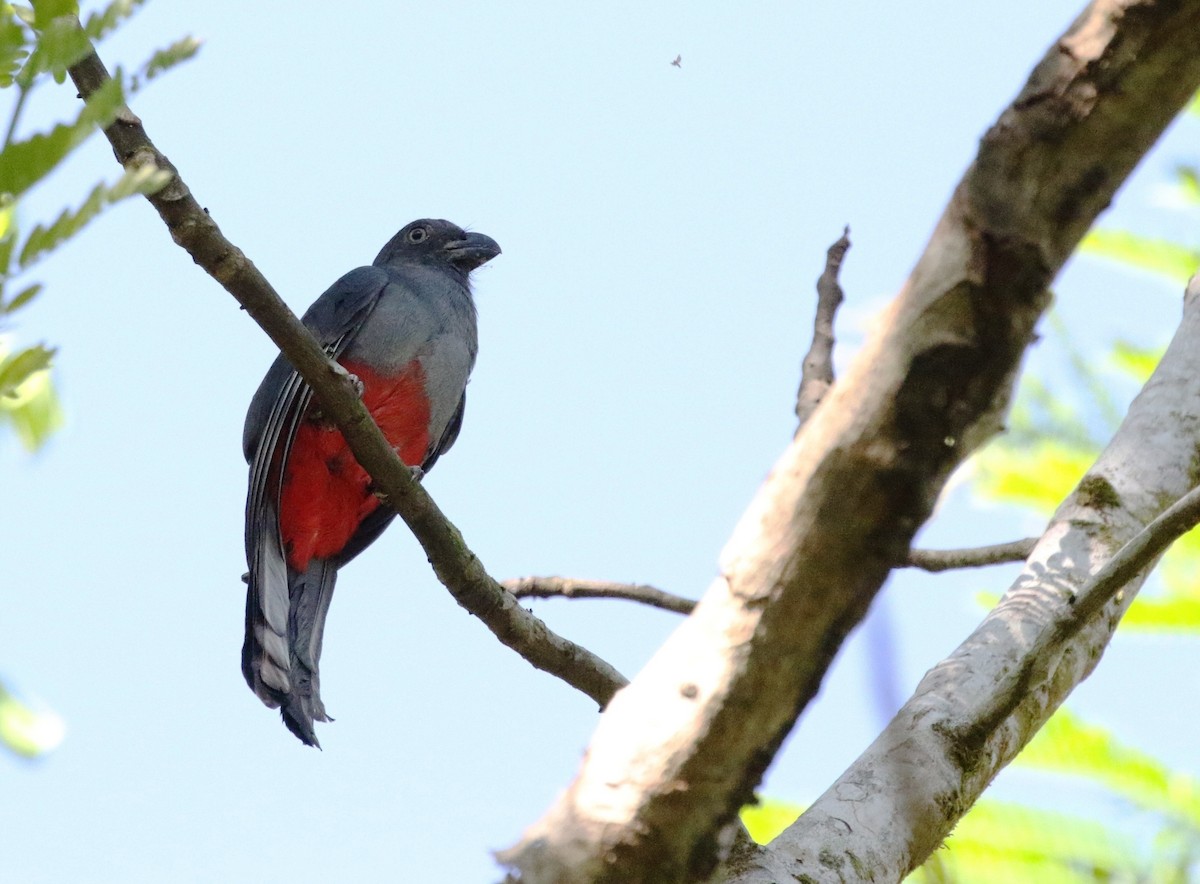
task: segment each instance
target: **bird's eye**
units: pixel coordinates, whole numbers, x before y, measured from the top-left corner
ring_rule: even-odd
[[[407,236],[408,241],[412,244],[418,244],[424,241],[428,236],[428,230],[424,227],[416,227],[409,232]]]

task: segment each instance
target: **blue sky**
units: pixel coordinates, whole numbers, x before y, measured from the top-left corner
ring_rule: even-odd
[[[136,66],[154,49],[188,32],[206,40],[200,56],[135,97],[134,108],[203,204],[298,312],[414,217],[444,217],[495,237],[505,252],[475,276],[482,341],[462,437],[425,484],[497,578],[537,573],[643,581],[694,597],[709,583],[721,544],[793,429],[792,403],[825,249],[849,222],[854,243],[842,276],[850,300],[839,322],[839,361],[848,361],[875,311],[900,286],[982,134],[1079,7],[1072,2],[878,4],[874,2],[518,4],[177,4],[156,0],[100,50],[108,65]],[[274,354],[270,342],[171,240],[147,204],[123,204],[34,272],[48,290],[21,318],[20,336],[55,343],[68,427],[35,459],[0,441],[6,576],[0,625],[0,668],[63,714],[69,731],[59,751],[36,765],[0,758],[5,878],[24,882],[494,880],[489,850],[509,845],[570,779],[596,720],[594,704],[516,658],[452,602],[401,525],[342,573],[325,638],[322,689],[336,723],[320,728],[323,753],[302,748],[241,682],[244,463],[239,448],[246,403]],[[814,798],[867,744],[879,726],[861,634],[856,635],[770,774],[763,791],[800,802]],[[1140,638],[1118,641],[1075,707],[1135,743],[1194,770],[1194,712],[1139,688],[1138,670],[1195,664],[1189,647]],[[1003,590],[1014,572],[999,568],[967,575],[894,578],[881,602],[896,620],[899,682],[905,692],[982,617],[974,592]],[[1056,283],[1060,312],[1089,347],[1118,336],[1165,344],[1180,310],[1177,291],[1082,259]],[[675,617],[614,602],[554,602],[534,606],[550,624],[632,675],[673,626]],[[1196,147],[1197,123],[1178,124],[1120,196],[1107,223],[1179,235],[1189,220],[1160,205],[1157,184]],[[982,544],[1037,530],[1037,520],[981,505],[960,489],[922,535],[928,545]],[[29,201],[27,221],[49,216],[118,169],[98,136]],[[37,94],[29,127],[75,112],[70,85]],[[1044,345],[1032,358],[1053,381],[1056,357]]]

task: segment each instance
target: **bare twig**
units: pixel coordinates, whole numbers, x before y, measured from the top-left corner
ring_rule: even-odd
[[[617,599],[637,602],[660,609],[686,615],[694,610],[697,601],[648,585],[573,578],[558,576],[527,576],[503,581],[501,585],[517,598]],[[912,549],[904,566],[932,572],[979,567],[1022,561],[1027,558],[1037,542],[1038,538],[1027,538],[1009,542],[973,548],[938,550]]]
[[[1036,544],[1039,538],[1026,538],[1009,542],[973,548],[938,550],[914,549],[910,551],[906,565],[930,572],[979,567],[1026,560]]]
[[[812,343],[802,363],[802,376],[797,395],[795,410],[798,421],[797,434],[834,382],[833,360],[834,336],[834,319],[844,297],[838,278],[842,261],[850,245],[848,225],[843,234],[827,251],[826,267],[816,283],[818,298]]]
[[[613,667],[584,648],[555,634],[520,605],[489,576],[460,534],[398,458],[366,410],[346,372],[331,361],[250,260],[222,235],[215,222],[194,198],[173,165],[150,141],[139,118],[125,106],[105,132],[118,160],[125,169],[151,164],[175,176],[162,190],[146,197],[166,224],[175,242],[185,249],[200,266],[230,292],[279,347],[313,390],[326,416],[339,427],[353,453],[424,548],[436,574],[460,605],[478,617],[499,639],[534,666],[560,678],[604,706],[626,680]],[[94,51],[68,69],[83,100],[111,78]]]
[[[695,607],[696,601],[669,593],[649,585],[629,584],[607,581],[584,580],[553,576],[531,576],[503,581],[501,585],[517,598],[550,598],[555,597],[587,599],[607,598],[634,601],[664,610],[688,615]]]

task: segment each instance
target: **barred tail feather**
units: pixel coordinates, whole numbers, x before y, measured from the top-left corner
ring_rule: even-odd
[[[270,544],[259,544],[255,550],[248,577],[245,638],[242,653],[242,672],[249,686],[268,707],[275,708],[291,690],[289,649],[287,636],[289,603],[288,598],[288,570],[281,551]]]

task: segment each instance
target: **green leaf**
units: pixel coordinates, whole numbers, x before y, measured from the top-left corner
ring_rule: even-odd
[[[142,67],[137,79],[143,79],[148,82],[176,65],[193,57],[199,50],[202,45],[202,41],[191,36],[187,36],[173,43],[167,47],[156,51]]]
[[[12,3],[11,6],[18,19],[27,26],[31,28],[34,26],[35,16],[32,8],[18,3]]]
[[[38,75],[49,72],[59,84],[65,81],[67,68],[86,56],[92,49],[89,41],[74,19],[65,17],[52,19],[44,27],[35,23],[38,33],[34,49],[16,76],[16,81],[25,88],[32,86]]]
[[[64,16],[77,15],[79,10],[77,0],[31,0],[35,16],[34,26],[40,30],[50,27],[55,19]]]
[[[16,242],[15,201],[10,194],[0,193],[0,293],[8,271],[12,252]]]
[[[1079,482],[1094,461],[1094,450],[1047,440],[1028,448],[1016,449],[993,444],[981,452],[974,465],[978,493],[993,500],[1027,506],[1041,513],[1051,513]]]
[[[1167,240],[1146,237],[1126,231],[1092,230],[1085,237],[1080,245],[1080,252],[1116,261],[1166,278],[1177,283],[1186,283],[1200,264],[1200,251]]]
[[[1086,777],[1139,806],[1184,823],[1200,835],[1200,782],[1189,775],[1171,770],[1151,756],[1123,745],[1107,729],[1085,723],[1065,709],[1059,709],[1015,760],[1019,765],[1057,773]]]
[[[28,286],[20,292],[10,301],[0,307],[0,312],[11,314],[15,312],[29,303],[40,293],[43,288],[42,283],[35,283]]]
[[[1195,835],[1178,828],[1168,828],[1158,833],[1154,840],[1155,857],[1153,867],[1147,880],[1156,884],[1194,884],[1195,877],[1192,871],[1196,861],[1197,847]]]
[[[20,22],[11,6],[0,4],[0,87],[8,87],[13,84],[15,75],[22,62],[29,54],[29,34]]]
[[[1139,383],[1144,384],[1157,366],[1165,351],[1162,347],[1152,348],[1142,348],[1125,341],[1118,341],[1114,345],[1110,358],[1115,368],[1127,374]]]
[[[97,42],[113,30],[124,20],[130,17],[146,0],[115,0],[99,12],[91,13],[83,27],[84,31],[91,41]]]
[[[984,800],[977,803],[960,822],[943,846],[920,871],[909,878],[909,882],[959,881],[980,884],[1020,882],[1024,884],[1068,884],[1111,880],[1120,875],[1122,880],[1133,880],[1141,870],[1133,842],[1121,834],[1093,821],[1019,805]]]
[[[1200,598],[1188,596],[1171,596],[1164,598],[1149,597],[1139,595],[1121,621],[1122,629],[1133,629],[1145,631],[1200,632]]]
[[[18,263],[23,269],[76,234],[108,206],[131,195],[157,192],[171,180],[171,173],[148,164],[128,171],[111,186],[101,183],[95,187],[81,206],[76,211],[64,210],[50,227],[36,226],[27,239],[22,249]]]
[[[42,704],[23,702],[0,683],[0,743],[23,757],[34,758],[50,752],[60,744],[65,733],[65,727],[61,718]]]
[[[1159,568],[1159,572],[1169,597],[1195,597],[1198,593],[1195,577],[1197,569],[1200,565],[1200,529],[1193,529],[1177,540],[1167,551]]]
[[[15,201],[10,194],[0,194],[0,239],[6,239],[15,232]]]
[[[1181,165],[1176,168],[1176,186],[1180,194],[1186,202],[1195,205],[1200,205],[1200,169],[1190,165]]]
[[[802,806],[777,800],[760,798],[757,804],[744,806],[739,813],[740,819],[752,838],[759,844],[765,844],[771,841],[795,821],[804,810]]]
[[[11,143],[0,154],[0,193],[19,195],[50,173],[68,153],[84,141],[97,125],[106,126],[113,120],[123,104],[124,99],[120,81],[113,79],[103,85],[89,99],[73,123],[56,125],[49,133],[39,133],[25,140]]]
[[[15,396],[0,398],[0,422],[9,422],[26,451],[35,452],[64,424],[64,418],[62,408],[48,372],[40,372],[31,376],[17,391]]]
[[[20,387],[35,373],[43,371],[49,367],[54,351],[38,344],[0,360],[0,397],[15,397]]]

